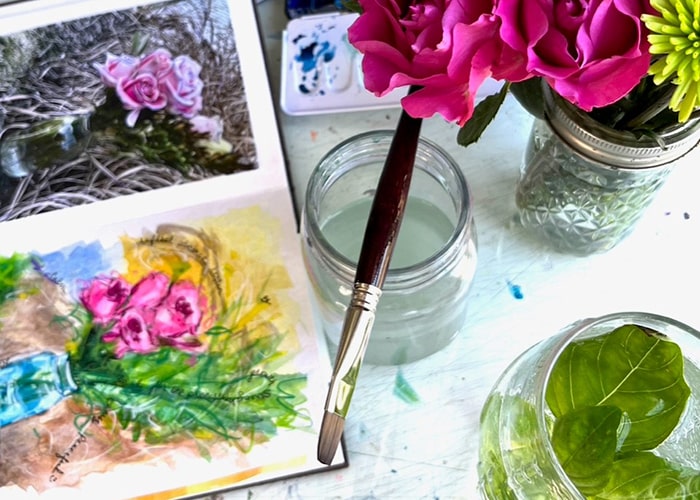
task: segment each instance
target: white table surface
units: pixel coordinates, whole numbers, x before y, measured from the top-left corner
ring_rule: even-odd
[[[350,467],[262,485],[224,494],[225,499],[388,498],[476,498],[479,412],[496,378],[521,351],[576,319],[624,310],[640,310],[668,315],[700,329],[700,265],[700,155],[698,150],[676,169],[632,235],[619,246],[604,254],[582,258],[554,253],[527,236],[515,221],[514,189],[521,156],[532,120],[511,97],[478,143],[466,149],[456,144],[457,128],[438,117],[424,121],[423,135],[437,142],[451,154],[462,167],[472,191],[478,240],[478,271],[468,298],[470,311],[465,332],[447,348],[423,360],[400,367],[363,366],[344,432]],[[390,110],[296,117],[279,114],[296,199],[301,203],[311,169],[332,146],[353,135],[367,130],[395,128],[400,111]],[[274,97],[279,97],[281,32],[287,24],[283,0],[264,0],[258,7]],[[401,373],[421,399],[416,403],[407,403],[393,394],[397,373]],[[508,282],[520,286],[524,298],[518,300],[511,292]]]

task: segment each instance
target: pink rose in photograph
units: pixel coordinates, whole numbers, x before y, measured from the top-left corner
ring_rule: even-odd
[[[107,87],[114,88],[124,108],[129,111],[125,120],[128,127],[134,127],[142,110],[147,109],[154,111],[166,109],[172,114],[192,118],[202,110],[202,95],[203,83],[199,76],[201,66],[185,54],[174,58],[168,50],[160,48],[138,59],[128,55],[116,56],[108,53],[105,64],[95,64],[103,82]]]
[[[137,74],[137,75],[119,80],[116,87],[117,94],[120,98],[125,108],[130,111],[126,119],[127,126],[133,127],[137,120],[141,110],[146,108],[157,111],[165,108],[168,102],[166,94],[162,92],[159,82],[155,76],[150,74]]]
[[[517,0],[497,0],[495,12],[501,22],[500,36],[503,40],[524,57],[524,69],[533,76],[542,76],[557,93],[586,111],[612,103],[629,93],[647,73],[651,58],[646,32],[641,19],[642,14],[653,12],[648,0],[595,0],[585,1]]]
[[[159,81],[166,77],[172,72],[173,64],[173,58],[170,52],[165,49],[160,48],[139,59],[139,61],[135,70],[138,74],[151,74]]]
[[[137,66],[139,61],[137,57],[132,57],[127,55],[117,56],[107,52],[106,58],[106,62],[102,65],[95,66],[98,70],[102,81],[106,86],[115,87],[118,81],[131,75]]]
[[[188,56],[183,55],[175,58],[172,65],[172,70],[162,81],[167,91],[169,99],[169,110],[175,114],[179,114],[187,118],[192,118],[198,114],[202,107],[202,95],[203,83],[199,76],[202,67]]]

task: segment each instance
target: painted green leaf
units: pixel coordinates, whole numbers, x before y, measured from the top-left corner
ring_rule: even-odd
[[[673,465],[651,452],[637,452],[628,455],[616,461],[612,464],[609,484],[601,491],[591,498],[599,500],[611,500],[632,499],[639,500],[676,499],[700,499],[700,472]]]
[[[500,91],[496,94],[488,96],[481,101],[475,108],[472,116],[458,132],[457,141],[460,145],[466,147],[473,143],[477,142],[486,128],[494,119],[508,92],[509,84],[504,84]]]
[[[19,283],[26,269],[28,269],[31,263],[29,258],[18,254],[15,254],[10,257],[4,257],[0,256],[0,305],[17,295]]]
[[[590,406],[578,409],[564,415],[555,421],[551,439],[555,453],[564,470],[580,491],[587,495],[594,494],[601,490],[608,482],[617,446],[617,431],[622,418],[622,413],[619,408],[612,406]]]
[[[629,432],[621,447],[621,452],[653,449],[667,437],[677,424],[685,407],[690,390],[683,376],[683,358],[679,347],[657,332],[634,325],[623,325],[609,334],[573,343],[564,350],[553,369],[546,391],[546,400],[555,417],[560,417],[576,409],[588,406],[611,405],[620,408],[629,420]]]

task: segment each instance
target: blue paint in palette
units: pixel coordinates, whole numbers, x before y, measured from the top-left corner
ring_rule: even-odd
[[[294,73],[297,90],[301,95],[317,95],[322,96],[329,92],[339,92],[348,87],[352,79],[352,54],[347,38],[346,27],[339,24],[330,18],[324,22],[320,21],[312,24],[305,30],[296,35],[291,41],[294,48],[293,62],[295,62]]]
[[[320,66],[319,62],[327,63],[333,60],[336,48],[327,41],[318,42],[314,40],[309,45],[301,46],[299,52],[294,59],[301,64],[300,68],[301,74],[300,82],[298,87],[300,92],[304,94],[312,93],[319,86],[320,72]],[[323,95],[323,89],[319,92]]]

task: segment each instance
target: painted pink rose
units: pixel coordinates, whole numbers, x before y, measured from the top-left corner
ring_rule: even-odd
[[[115,342],[115,355],[118,359],[130,352],[141,354],[145,354],[156,351],[159,346],[149,327],[149,313],[138,308],[131,308],[124,312],[112,329],[101,338],[106,342]]]
[[[98,277],[91,281],[88,286],[81,291],[79,297],[81,302],[84,306],[92,315],[96,323],[104,325],[107,324],[114,319],[119,310],[123,308],[131,292],[131,287],[123,278],[116,276],[107,276],[105,277]]]
[[[512,49],[525,56],[525,70],[533,75],[542,76],[557,93],[586,111],[613,103],[628,93],[647,72],[650,62],[649,46],[646,29],[640,19],[642,13],[652,12],[648,0],[497,0],[495,12],[501,21],[501,37]]]
[[[206,306],[204,300],[199,291],[191,282],[179,282],[172,286],[168,295],[155,312],[154,322],[158,336],[175,337],[185,334],[196,334],[203,316],[203,311]]]
[[[187,55],[182,55],[175,58],[172,65],[172,71],[162,78],[162,84],[169,101],[168,108],[172,113],[181,115],[187,118],[193,118],[202,108],[202,95],[203,83],[199,76],[202,67]]]
[[[95,68],[97,69],[104,84],[109,87],[115,87],[120,79],[126,78],[130,76],[138,65],[139,59],[128,55],[123,55],[117,56],[107,52],[106,60],[104,64],[94,64]]]
[[[363,54],[362,64],[365,87],[380,97],[398,87],[415,85],[421,88],[402,99],[402,106],[411,116],[428,118],[438,112],[449,121],[455,121],[462,125],[472,116],[474,105],[474,98],[478,89],[489,76],[498,74],[500,78],[508,76],[515,81],[526,77],[520,62],[510,59],[523,57],[503,44],[498,36],[500,21],[492,14],[493,0],[413,0],[409,2],[394,0],[359,0],[363,12],[350,27],[348,33],[350,43]]]
[[[154,309],[161,304],[169,293],[170,281],[169,277],[161,273],[153,272],[140,280],[133,288],[128,303],[129,307],[146,308]]]

